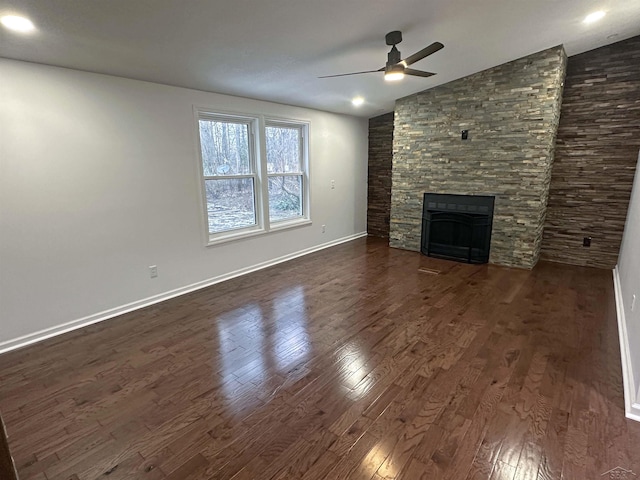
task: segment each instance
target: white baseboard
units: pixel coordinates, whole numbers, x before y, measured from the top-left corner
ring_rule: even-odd
[[[302,250],[264,262],[227,273],[143,299],[91,315],[56,326],[0,343],[0,354],[13,350],[96,323],[145,307],[182,295],[237,277],[244,275],[321,250],[367,236],[367,232],[362,232]]]
[[[640,421],[640,404],[637,397],[638,388],[635,384],[630,354],[625,316],[618,267],[613,268],[613,276],[615,295],[620,346],[623,381],[624,389],[625,411],[626,417],[633,420]]]

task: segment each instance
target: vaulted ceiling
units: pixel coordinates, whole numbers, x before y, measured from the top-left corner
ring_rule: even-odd
[[[17,14],[29,17],[37,27],[32,34],[20,34],[0,28],[0,56],[5,57],[173,85],[368,117],[392,110],[396,99],[562,43],[569,56],[640,34],[640,0],[310,0],[0,0],[0,15]],[[438,74],[429,78],[406,78],[398,83],[385,82],[382,73],[323,79],[317,76],[382,68],[388,49],[384,36],[390,30],[401,30],[405,39],[398,47],[405,57],[435,41],[443,42],[446,48],[412,66]],[[601,9],[608,14],[595,24],[584,24],[585,15]],[[350,100],[357,95],[365,98],[363,106],[354,107]]]

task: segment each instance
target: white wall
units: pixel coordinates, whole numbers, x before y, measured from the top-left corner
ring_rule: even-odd
[[[621,249],[618,261],[618,268],[620,291],[626,325],[628,349],[635,388],[640,387],[640,155],[636,170],[634,184],[628,211]],[[631,311],[633,295],[636,296],[635,308]]]
[[[72,321],[101,318],[123,310],[125,305],[145,299],[297,252],[365,232],[366,228],[367,120],[271,103],[10,60],[0,59],[0,347],[14,346]],[[197,167],[196,126],[193,113],[193,104],[219,109],[310,120],[311,206],[313,225],[264,235],[208,248],[204,246],[204,223],[201,212]],[[147,267],[157,264],[160,277],[150,280]],[[330,179],[336,179],[335,190],[330,190]],[[327,224],[327,233],[321,234],[321,224]]]

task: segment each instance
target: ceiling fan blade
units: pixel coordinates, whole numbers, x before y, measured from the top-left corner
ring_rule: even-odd
[[[423,77],[429,77],[435,75],[435,73],[422,71],[409,68],[405,68],[404,71],[405,74],[408,75]]]
[[[368,73],[373,73],[381,71],[384,71],[384,68],[377,70],[364,71],[356,72],[341,74],[324,76],[316,77],[319,78],[329,78],[347,76],[352,75],[356,75]]]
[[[439,42],[435,42],[430,45],[408,57],[401,62],[408,66],[444,48],[443,44]]]

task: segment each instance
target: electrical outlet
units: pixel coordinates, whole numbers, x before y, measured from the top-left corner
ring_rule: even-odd
[[[322,225],[322,233],[325,233],[326,231],[326,225]]]
[[[331,189],[335,189],[335,180],[331,180]]]
[[[158,277],[158,273],[156,264],[151,266],[149,266],[149,272],[150,278],[154,278]]]

